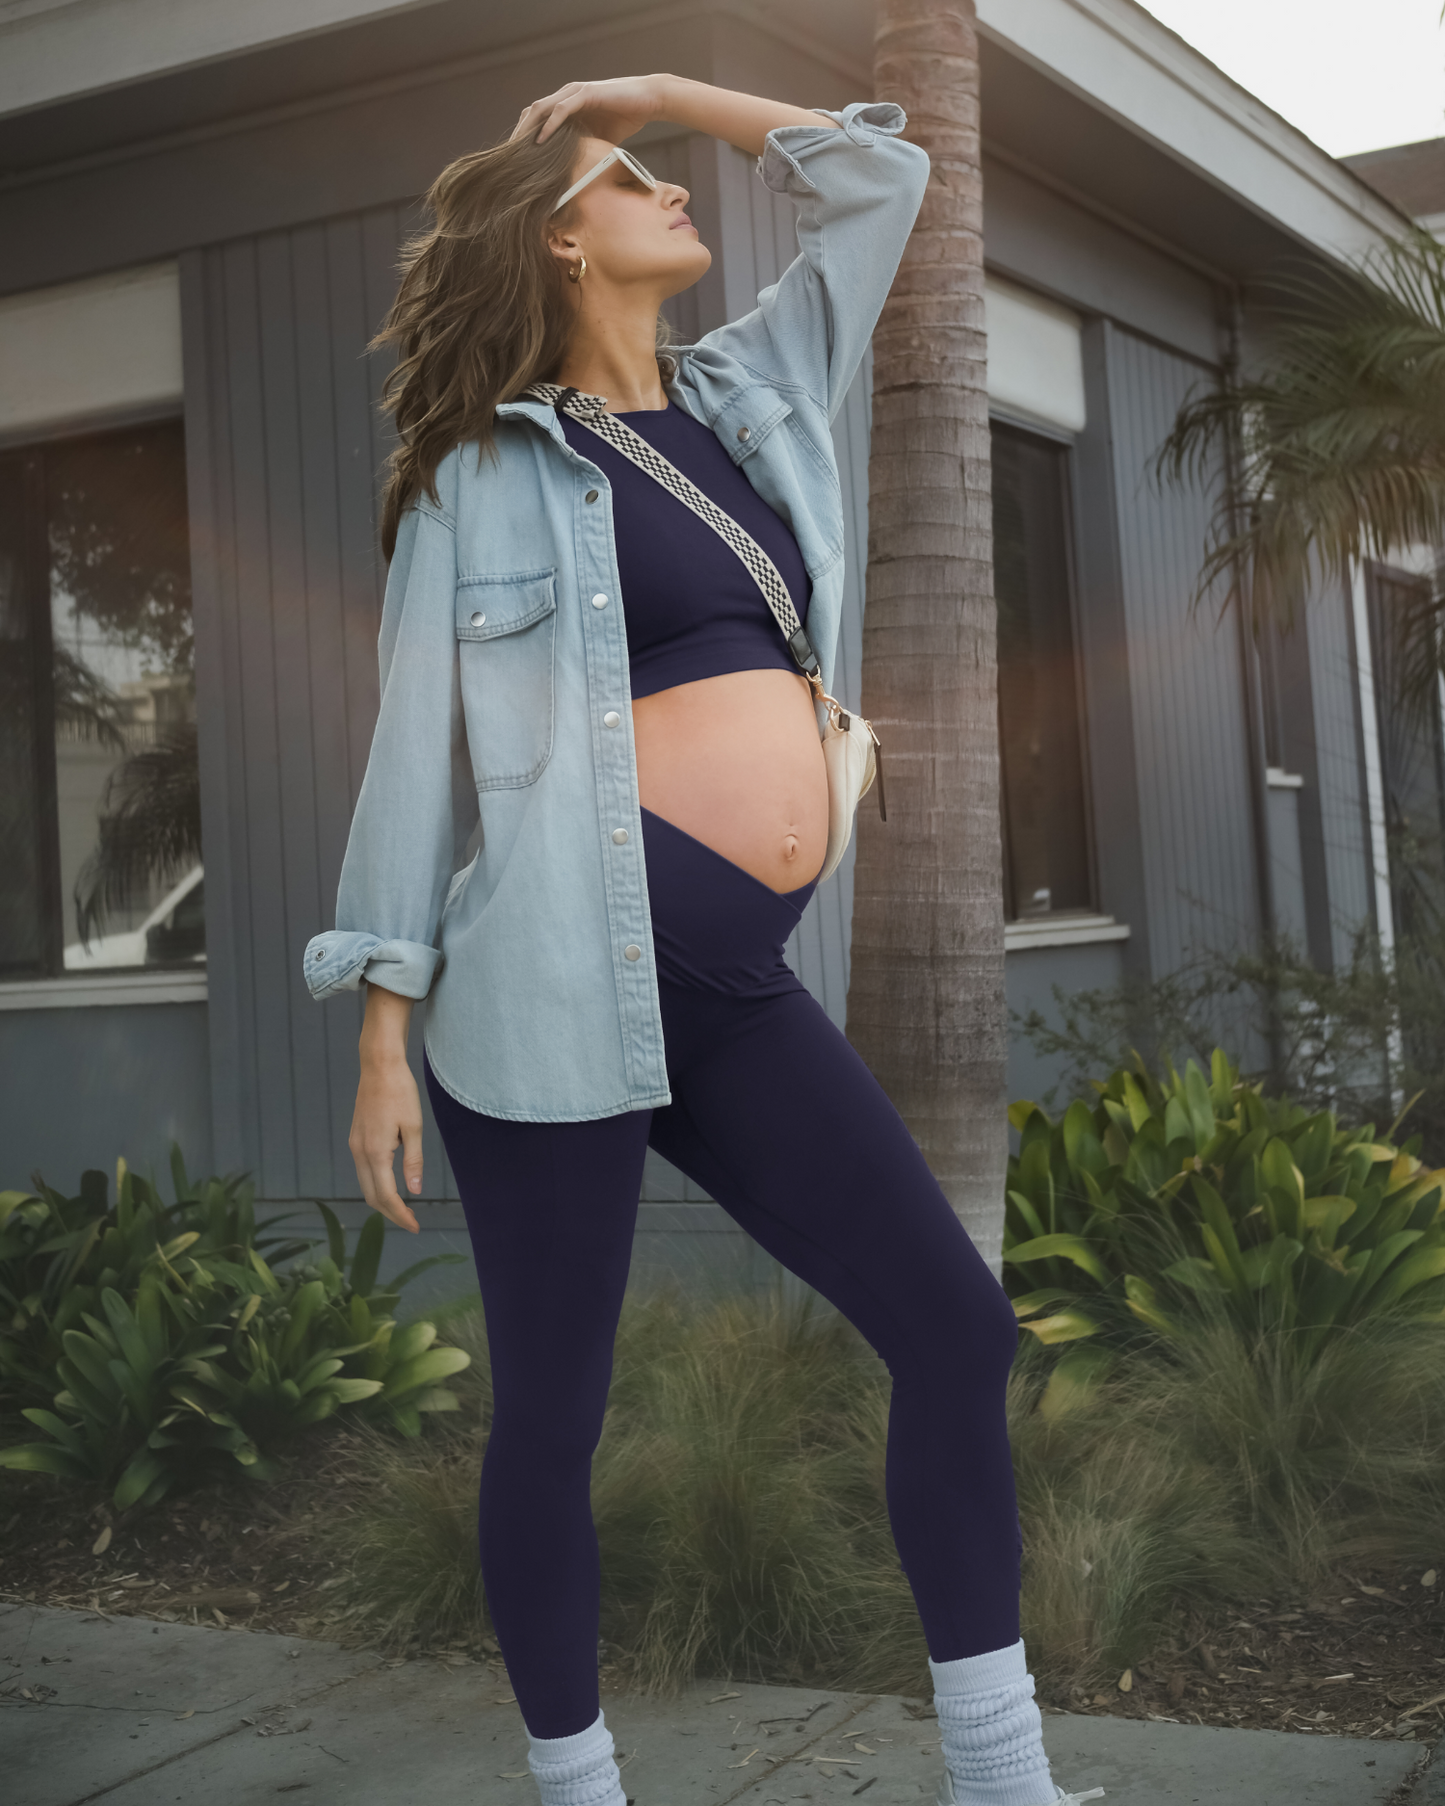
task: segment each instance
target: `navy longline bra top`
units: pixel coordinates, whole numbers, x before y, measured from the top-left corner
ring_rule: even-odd
[[[562,413],[561,425],[571,447],[603,470],[611,485],[614,529],[629,654],[631,693],[634,698],[718,674],[760,668],[797,669],[781,630],[748,569],[710,527],[648,475],[581,424]],[[757,493],[710,429],[671,403],[665,409],[617,415],[750,533],[780,570],[801,620],[805,621],[812,587],[792,531]]]

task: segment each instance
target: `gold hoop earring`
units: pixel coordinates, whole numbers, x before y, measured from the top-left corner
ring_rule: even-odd
[[[577,266],[568,266],[568,279],[574,283],[578,283],[585,277],[587,266],[585,255],[580,253]]]

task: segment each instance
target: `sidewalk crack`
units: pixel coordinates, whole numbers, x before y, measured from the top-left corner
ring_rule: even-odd
[[[68,1802],[65,1806],[86,1806],[131,1784],[251,1728],[242,1720],[155,1761]],[[350,1684],[368,1673],[373,1664],[329,1682],[322,1682],[302,1693],[298,1688],[288,1703],[286,1709],[317,1698]]]
[[[772,1778],[779,1768],[797,1760],[816,1744],[839,1735],[841,1727],[853,1721],[857,1716],[885,1696],[867,1695],[860,1697],[857,1704],[839,1720],[830,1722],[825,1730],[820,1726],[819,1730],[786,1756],[780,1755],[730,1794],[715,1802],[713,1806],[730,1806],[761,1783]]]

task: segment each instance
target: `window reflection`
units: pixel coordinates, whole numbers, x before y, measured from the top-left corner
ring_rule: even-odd
[[[0,456],[0,970],[12,976],[123,967],[194,964],[206,955],[183,432],[173,421],[30,447]]]
[[[51,448],[46,457],[50,608],[55,692],[56,799],[65,968],[69,969],[191,962],[204,956],[193,645],[182,434],[177,423]]]
[[[1068,550],[1067,452],[1060,444],[996,422],[992,428],[994,578],[998,615],[998,678],[1006,905],[1009,920],[1090,909],[1092,902]]]

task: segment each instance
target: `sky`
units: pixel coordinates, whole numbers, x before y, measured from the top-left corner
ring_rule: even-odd
[[[1328,152],[1336,157],[1445,134],[1445,31],[1440,24],[1441,0],[1143,0],[1147,10]]]

